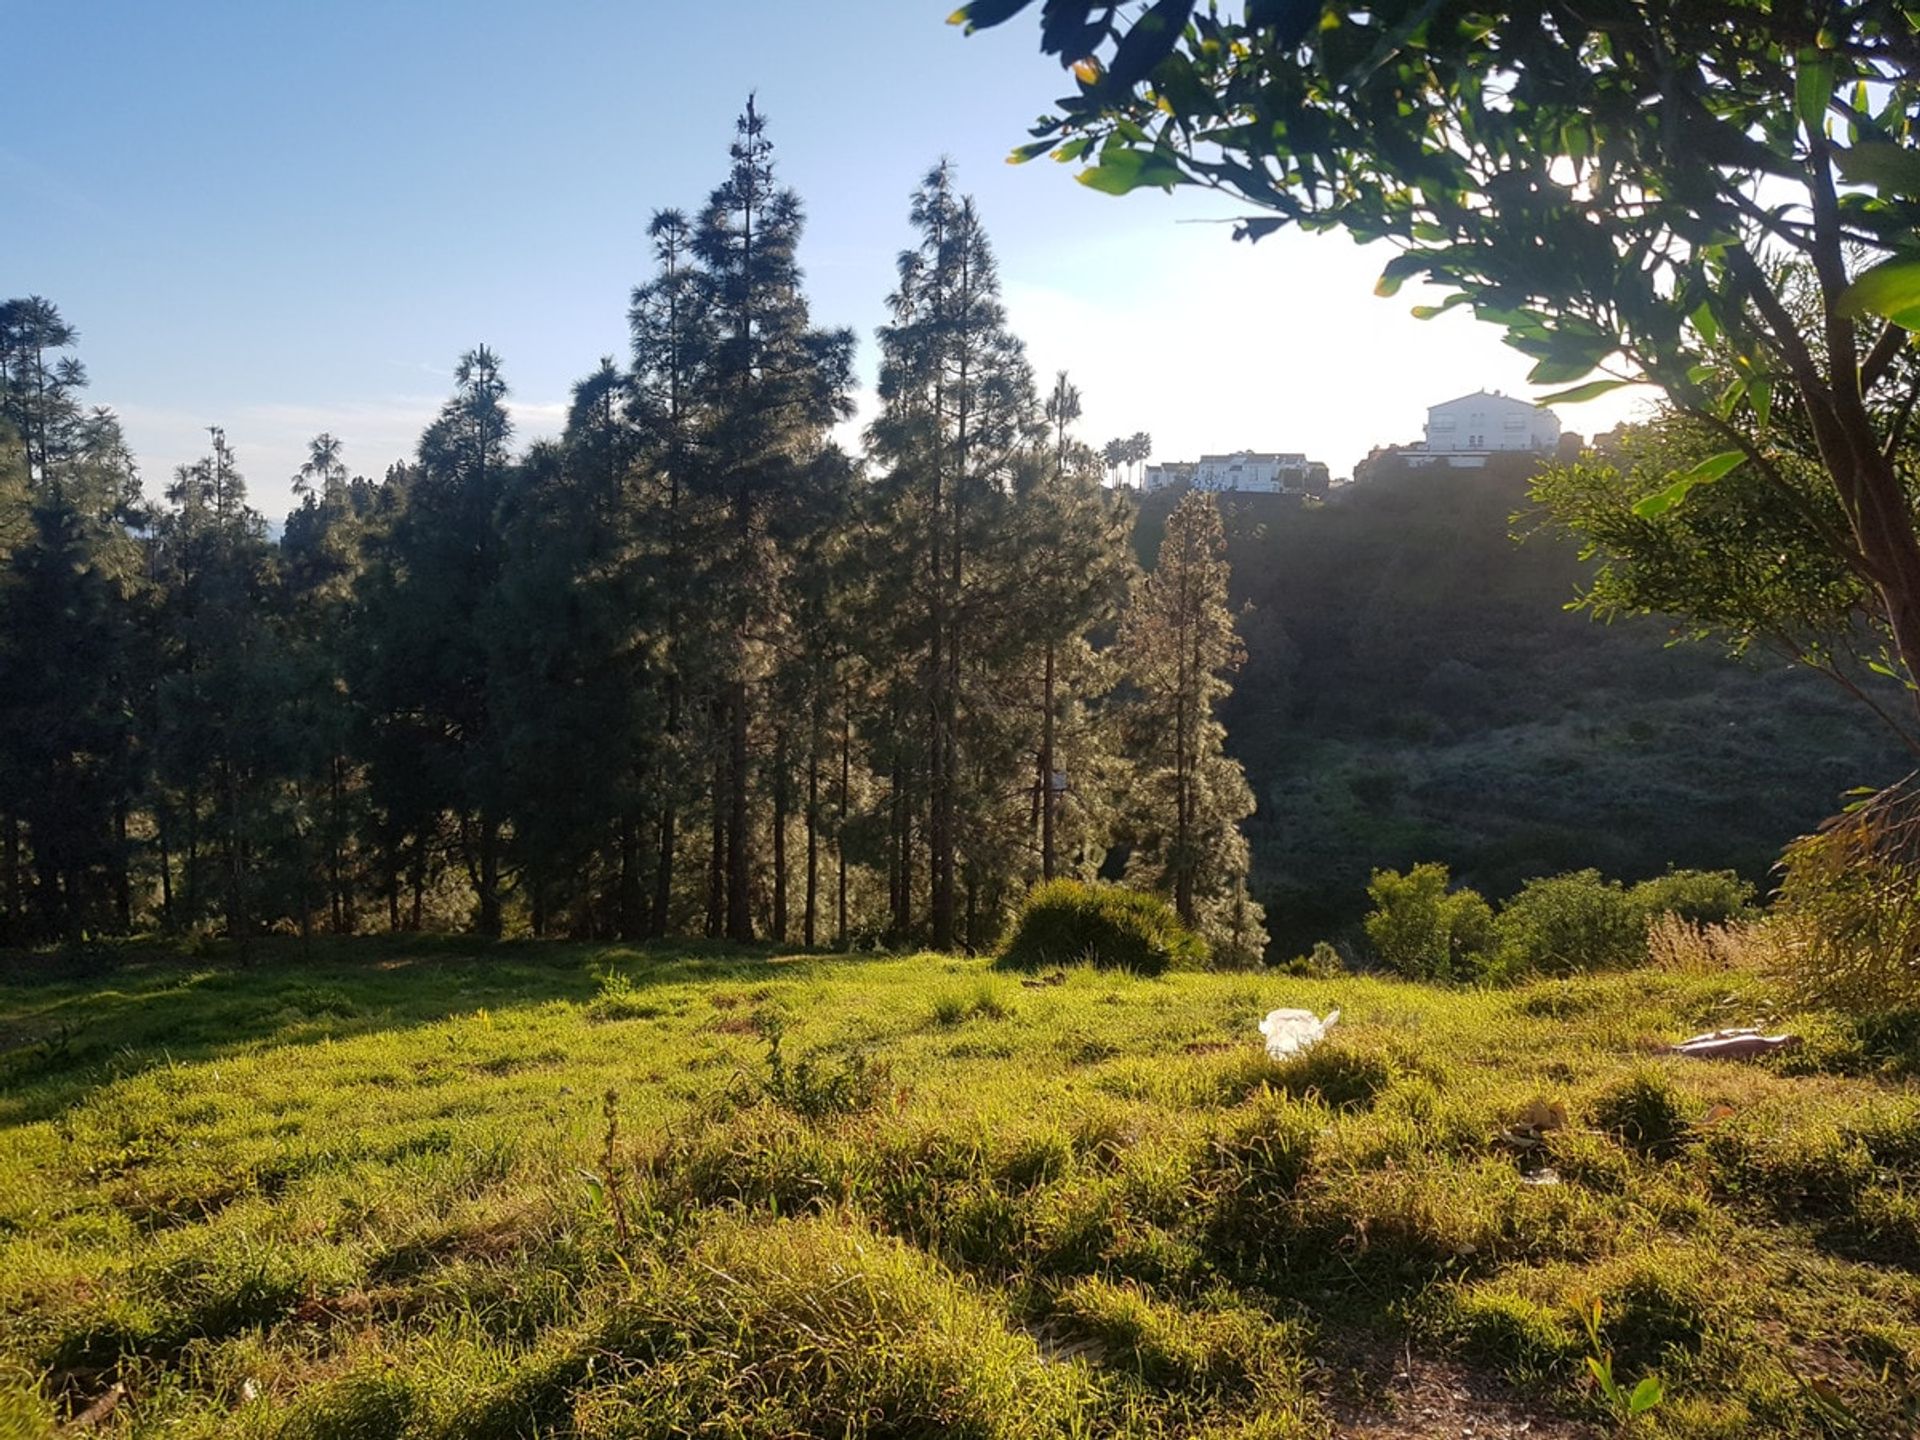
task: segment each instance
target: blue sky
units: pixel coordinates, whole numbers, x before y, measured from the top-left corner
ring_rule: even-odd
[[[1231,243],[1218,199],[1091,193],[1050,161],[1012,168],[1003,158],[1063,83],[1028,21],[969,38],[942,23],[954,0],[692,3],[639,0],[284,2],[277,0],[0,0],[9,64],[8,124],[0,131],[0,181],[10,218],[0,232],[0,290],[49,296],[80,330],[95,402],[120,410],[151,492],[222,423],[263,510],[282,514],[305,437],[325,428],[344,438],[353,468],[375,475],[407,452],[448,387],[456,354],[484,340],[503,354],[523,439],[554,431],[570,386],[605,354],[624,356],[626,296],[650,269],[643,229],[656,207],[695,208],[724,173],[733,120],[751,89],[771,117],[781,177],[803,195],[810,221],[802,253],[816,320],[857,328],[866,379],[914,183],[944,153],[981,206],[1000,255],[1010,315],[1043,375],[1065,366],[1087,395],[1086,438],[1149,429],[1161,459],[1244,446],[1308,451],[1343,475],[1371,443],[1417,438],[1425,405],[1483,386],[1524,393],[1525,362],[1464,316],[1411,320],[1412,291],[1381,301],[1370,290],[1385,250],[1362,251],[1335,237],[1285,236],[1253,246]],[[1562,418],[1588,432],[1620,413],[1587,406]]]

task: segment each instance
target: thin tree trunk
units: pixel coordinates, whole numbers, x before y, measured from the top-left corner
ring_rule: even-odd
[[[726,798],[728,791],[725,749],[716,745],[714,749],[710,812],[711,826],[707,905],[705,932],[709,938],[718,938],[724,931],[726,908]],[[716,705],[716,723],[723,718]]]
[[[788,891],[786,832],[789,815],[789,801],[787,775],[786,737],[783,729],[776,740],[773,806],[773,912],[771,922],[772,938],[776,944],[785,944],[787,931]]]
[[[805,904],[803,922],[803,943],[810,950],[816,945],[817,929],[819,805],[819,727],[816,723],[809,746],[806,809],[806,863]]]
[[[172,863],[165,806],[161,804],[155,804],[155,820],[159,857],[159,867],[162,901],[162,925],[164,930],[172,932],[175,923],[173,895]]]
[[[677,819],[673,795],[676,776],[670,773],[664,778],[659,826],[650,933],[657,938],[666,935],[670,927]],[[678,676],[670,671],[668,678],[667,754],[672,765],[679,754],[676,741],[680,725],[680,693]],[[676,611],[669,609],[669,663],[674,652],[677,627]],[[677,499],[677,481],[674,493]]]
[[[9,945],[22,943],[23,937],[21,921],[21,827],[17,816],[8,813],[0,823],[0,889],[4,890],[4,933],[0,937]]]
[[[128,833],[129,821],[126,799],[122,796],[116,799],[114,815],[115,857],[113,868],[117,927],[122,935],[132,930],[132,907]]]
[[[349,900],[343,878],[343,863],[344,759],[337,755],[332,758],[329,777],[328,868],[331,928],[335,934],[347,934],[351,928],[348,917]]]
[[[1055,876],[1055,798],[1054,777],[1056,768],[1055,745],[1055,700],[1056,662],[1055,643],[1051,635],[1046,642],[1043,693],[1043,716],[1041,762],[1041,787],[1042,877],[1050,882]]]
[[[837,862],[837,942],[840,949],[845,950],[849,941],[848,878],[845,844],[849,805],[851,732],[850,707],[843,702],[838,820],[835,846]]]
[[[621,817],[618,839],[618,938],[626,942],[640,938],[643,926],[640,869],[640,840],[642,825],[640,817],[631,809]]]
[[[726,899],[727,937],[737,943],[750,943],[754,937],[750,903],[751,857],[749,775],[749,723],[747,686],[744,680],[733,681],[729,712],[729,779],[726,841],[727,895]]]
[[[419,932],[423,926],[423,906],[427,864],[427,836],[423,831],[416,834],[413,863],[411,869],[411,907],[409,928],[414,932]]]
[[[478,848],[478,887],[479,931],[485,937],[495,939],[500,937],[503,929],[499,874],[499,850],[500,828],[497,820],[482,812]]]

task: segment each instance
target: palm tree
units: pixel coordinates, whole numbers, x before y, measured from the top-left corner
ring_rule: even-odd
[[[341,460],[343,443],[329,433],[324,432],[312,438],[309,444],[309,458],[300,468],[294,479],[293,489],[296,494],[304,496],[314,491],[317,480],[323,493],[345,477],[345,467]]]
[[[1110,482],[1114,480],[1116,471],[1130,459],[1129,442],[1123,439],[1115,438],[1106,443],[1101,453],[1107,469]]]
[[[1134,434],[1127,443],[1130,452],[1128,457],[1136,466],[1135,488],[1138,488],[1140,481],[1138,467],[1143,466],[1152,454],[1152,440],[1147,432],[1141,431]]]

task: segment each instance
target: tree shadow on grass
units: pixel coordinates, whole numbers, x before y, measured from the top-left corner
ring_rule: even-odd
[[[800,977],[816,963],[859,959],[692,941],[632,945],[520,941],[490,942],[452,935],[257,940],[245,958],[225,943],[191,954],[171,944],[142,941],[69,958],[56,953],[0,952],[0,1128],[50,1119],[107,1085],[163,1064],[200,1061],[240,1052],[296,1029],[295,1045],[420,1027],[483,1010],[496,1013],[555,1002],[584,1003],[594,999],[609,971],[619,973],[628,992],[701,981],[779,982]]]

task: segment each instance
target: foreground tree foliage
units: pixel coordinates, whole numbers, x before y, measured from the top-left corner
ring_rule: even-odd
[[[1888,3],[1841,7],[1761,3],[1703,6],[1673,0],[1591,7],[1552,3],[1497,14],[1458,4],[1397,3],[1360,10],[1258,2],[1224,12],[1166,0],[1135,15],[1109,0],[1044,0],[1041,43],[1073,70],[1075,89],[1014,156],[1082,162],[1081,180],[1108,193],[1190,184],[1220,189],[1269,211],[1241,225],[1253,239],[1289,223],[1393,244],[1381,292],[1420,276],[1447,292],[1429,312],[1465,304],[1533,358],[1536,383],[1582,382],[1557,398],[1577,401],[1632,382],[1656,386],[1679,416],[1716,438],[1711,452],[1651,481],[1640,511],[1657,516],[1699,487],[1747,469],[1801,510],[1801,535],[1867,593],[1906,680],[1920,679],[1920,565],[1905,436],[1920,384],[1907,329],[1920,321],[1920,258],[1911,249],[1920,191],[1913,121],[1920,106],[1920,42],[1908,12]],[[1029,8],[1031,0],[975,0],[954,17],[972,27],[998,24]],[[1810,493],[1794,462],[1804,460],[1819,481]]]
[[[1239,959],[1258,949],[1258,909],[1244,902],[1246,788],[1210,717],[1224,652],[1206,651],[1207,678],[1175,705],[1130,613],[1132,514],[1073,430],[1080,398],[1064,374],[1043,399],[1005,315],[983,220],[943,164],[915,192],[883,352],[868,474],[830,438],[851,410],[853,335],[812,323],[800,268],[801,202],[777,183],[766,117],[749,103],[721,183],[695,217],[664,209],[649,227],[656,273],[632,292],[630,361],[604,360],[576,385],[563,434],[516,453],[503,360],[484,344],[459,358],[453,392],[409,459],[376,480],[352,473],[339,438],[319,435],[293,482],[299,502],[277,541],[255,508],[223,431],[149,512],[112,415],[81,410],[74,330],[42,299],[0,306],[0,944],[71,941],[153,925],[184,933],[449,928],[632,940],[674,933],[815,943],[928,938],[941,947],[990,948],[1033,882],[1120,870],[1183,895],[1183,913],[1211,926],[1213,896],[1241,894]],[[1189,821],[1166,820],[1157,773],[1185,774]],[[1215,554],[1200,615],[1217,624],[1223,570]]]

